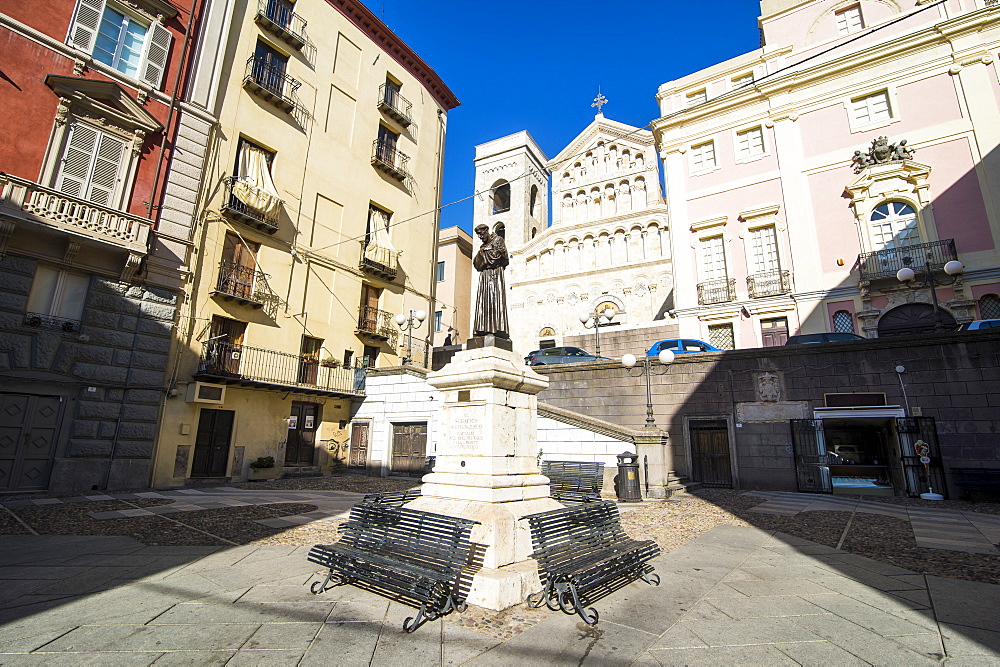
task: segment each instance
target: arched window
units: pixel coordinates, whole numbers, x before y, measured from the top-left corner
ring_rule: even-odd
[[[873,249],[878,250],[899,248],[921,243],[916,212],[910,205],[899,201],[890,201],[877,206],[872,213],[870,220]]]
[[[855,333],[853,317],[849,311],[843,310],[835,311],[833,318],[833,331],[843,333]]]
[[[496,214],[510,211],[510,184],[504,180],[500,180],[495,183],[492,188],[492,213]]]
[[[538,186],[533,184],[530,189],[529,204],[529,215],[535,216],[535,212],[538,196]]]
[[[981,319],[1000,319],[1000,296],[993,294],[985,294],[979,300],[979,309]]]

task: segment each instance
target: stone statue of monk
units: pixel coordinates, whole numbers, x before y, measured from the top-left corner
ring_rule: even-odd
[[[479,224],[474,231],[483,243],[473,260],[473,267],[480,272],[475,308],[474,329],[473,336],[493,335],[499,338],[509,339],[509,329],[506,304],[504,269],[509,263],[509,258],[503,237],[490,231],[486,224]]]

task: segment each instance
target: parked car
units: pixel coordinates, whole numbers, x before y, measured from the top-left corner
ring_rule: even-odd
[[[530,353],[525,357],[525,363],[530,366],[570,363],[588,362],[600,360],[610,360],[606,357],[600,357],[593,355],[578,347],[554,347],[541,350],[537,350]]]
[[[692,339],[669,339],[656,342],[648,349],[647,356],[652,357],[657,357],[662,350],[669,350],[676,354],[691,353],[713,351],[722,351],[716,347],[700,340]]]
[[[1000,319],[992,319],[988,320],[978,320],[961,324],[955,331],[982,330],[993,328],[1000,328]]]
[[[818,343],[825,343],[858,340],[865,340],[865,338],[857,334],[841,332],[826,332],[822,333],[803,334],[791,336],[787,339],[785,345],[807,344]]]

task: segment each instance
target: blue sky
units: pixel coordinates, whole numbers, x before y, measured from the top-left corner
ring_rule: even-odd
[[[609,101],[603,110],[607,118],[642,127],[658,116],[655,98],[658,85],[759,47],[757,0],[716,0],[712,1],[652,0],[637,4],[590,0],[511,0],[489,3],[470,0],[362,0],[437,72],[463,103],[449,114],[443,197],[446,204],[472,195],[474,145],[527,129],[549,158],[555,155],[592,121],[596,110],[590,106],[599,89]],[[441,227],[458,225],[471,232],[472,204],[469,200],[442,210]]]

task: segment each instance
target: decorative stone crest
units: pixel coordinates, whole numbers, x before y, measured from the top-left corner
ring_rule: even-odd
[[[776,402],[780,400],[781,394],[780,381],[778,375],[772,372],[765,372],[757,375],[757,392],[759,400],[767,402]]]
[[[905,138],[897,143],[890,144],[887,137],[881,136],[873,141],[867,153],[863,153],[859,150],[855,150],[852,161],[854,171],[857,175],[866,168],[875,165],[908,160],[914,158],[915,150],[907,147]]]

